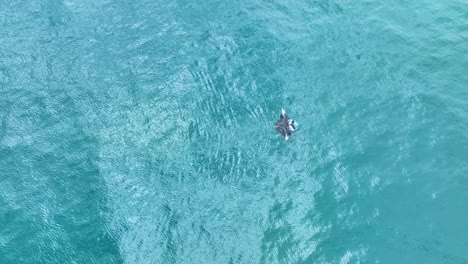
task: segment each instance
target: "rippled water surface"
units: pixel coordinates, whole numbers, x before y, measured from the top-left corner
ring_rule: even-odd
[[[345,1],[341,0],[159,1],[32,0],[0,2],[0,263],[468,263],[468,7],[466,1]],[[273,128],[283,106],[300,127],[287,142]]]

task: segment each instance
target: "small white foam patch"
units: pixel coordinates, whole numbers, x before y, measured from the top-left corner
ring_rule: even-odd
[[[349,263],[350,260],[353,255],[350,251],[347,251],[344,256],[342,256],[340,260],[340,264],[345,264]]]
[[[365,256],[366,255],[366,251],[362,248],[357,250],[351,251],[347,250],[347,252],[342,256],[340,260],[340,264],[346,264],[350,263],[352,259],[355,259],[355,261],[351,263],[361,263],[361,258]]]

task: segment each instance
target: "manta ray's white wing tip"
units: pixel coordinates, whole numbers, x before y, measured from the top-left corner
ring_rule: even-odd
[[[281,114],[284,115],[286,114],[286,112],[282,107],[281,112]]]

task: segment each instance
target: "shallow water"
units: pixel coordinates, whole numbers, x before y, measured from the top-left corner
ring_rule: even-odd
[[[292,1],[101,1],[52,0],[46,1],[3,1],[0,11],[0,234],[0,263],[468,263],[468,176],[468,41],[468,7],[464,1]],[[283,106],[300,125],[287,142],[273,128]]]

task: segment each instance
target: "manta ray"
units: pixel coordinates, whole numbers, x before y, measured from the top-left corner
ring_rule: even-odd
[[[293,119],[289,118],[289,117],[286,113],[286,112],[282,107],[281,112],[281,114],[279,119],[275,124],[275,128],[278,132],[284,136],[285,140],[288,140],[291,135],[292,132],[295,131],[297,125]]]

